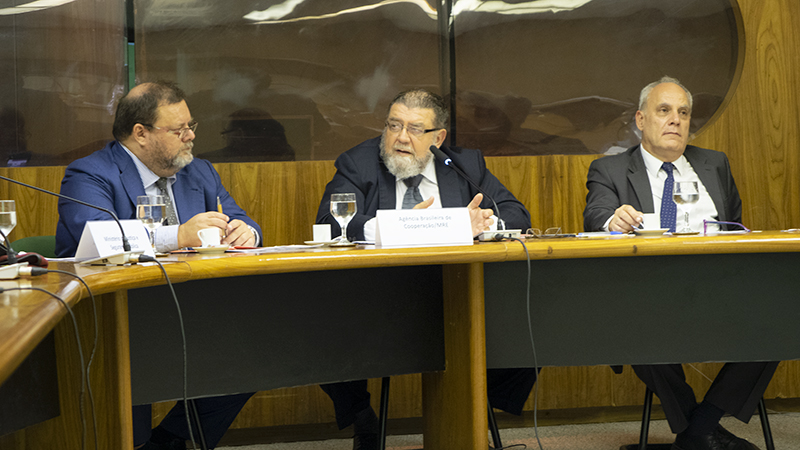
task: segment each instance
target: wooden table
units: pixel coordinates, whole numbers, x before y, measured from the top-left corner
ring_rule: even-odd
[[[423,374],[423,403],[425,449],[465,448],[482,450],[486,445],[486,331],[484,308],[484,268],[493,264],[525,260],[525,252],[519,243],[509,242],[457,247],[404,249],[315,250],[306,252],[225,257],[197,256],[172,256],[164,261],[170,278],[176,283],[225,277],[408,266],[442,265],[446,370]],[[130,448],[131,436],[130,420],[131,390],[127,290],[164,284],[160,270],[152,264],[120,268],[87,268],[58,263],[59,268],[75,271],[86,278],[96,293],[102,294],[98,307],[101,324],[101,339],[92,377],[98,411],[101,448]],[[77,418],[74,369],[74,345],[63,322],[64,309],[42,294],[19,295],[12,310],[0,307],[0,382],[4,381],[19,364],[57,323],[56,331],[62,411],[61,417],[30,428],[21,448],[78,448],[80,424]],[[741,235],[698,237],[533,240],[526,242],[531,258],[536,261],[563,260],[638,261],[640,257],[679,255],[689,258],[711,255],[751,255],[769,260],[770,255],[785,254],[779,263],[794,264],[794,253],[800,252],[800,235],[776,232]],[[61,293],[74,305],[85,295],[75,282],[69,282],[61,275],[50,274],[31,282]],[[83,326],[82,334],[87,348],[91,309],[88,302],[83,301],[75,307]],[[704,284],[716,281],[698,278],[686,278],[685,283]],[[0,446],[21,440],[13,437],[0,439]],[[60,444],[52,441],[57,434]]]

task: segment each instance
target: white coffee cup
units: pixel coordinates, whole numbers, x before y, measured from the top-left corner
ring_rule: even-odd
[[[655,230],[660,229],[660,219],[658,214],[652,213],[644,213],[643,216],[643,220],[642,225],[644,230]]]
[[[331,224],[315,224],[312,226],[313,234],[313,241],[318,242],[326,242],[331,240]]]
[[[206,247],[219,246],[221,242],[220,234],[220,230],[215,227],[210,227],[198,231],[197,234],[201,242],[201,247]]]

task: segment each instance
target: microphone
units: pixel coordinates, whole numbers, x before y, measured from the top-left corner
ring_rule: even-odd
[[[3,176],[0,176],[0,179],[4,180],[57,197],[99,210],[107,213],[114,219],[119,227],[122,236],[123,248],[125,252],[131,252],[131,247],[123,228],[116,214],[111,210],[82,201],[62,194],[53,192]],[[10,245],[9,250],[10,252]]]
[[[469,177],[440,149],[434,145],[431,145],[429,149],[438,160],[447,166],[451,167],[457,173],[493,203],[498,221],[498,230],[506,230],[505,223],[500,216],[498,206],[493,198],[489,195]]]

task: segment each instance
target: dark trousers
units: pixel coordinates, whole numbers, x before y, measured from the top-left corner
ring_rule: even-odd
[[[487,369],[487,389],[490,403],[493,407],[519,416],[537,377],[537,371],[532,368],[514,368],[512,369]],[[320,386],[333,401],[338,429],[346,428],[354,422],[357,413],[370,406],[370,395],[367,389],[367,380],[361,380],[326,384]]]
[[[239,394],[195,399],[195,402],[208,449],[214,448],[222,437],[245,404],[254,393]],[[179,438],[190,440],[184,403],[180,400],[166,415],[158,426]],[[143,444],[150,438],[152,418],[151,413],[151,405],[138,405],[133,407],[133,419],[134,447]],[[200,441],[196,430],[193,426],[193,431],[196,442]]]
[[[723,366],[703,399],[727,413],[746,423],[753,414],[777,367],[778,362],[747,362],[743,363],[728,363]],[[687,428],[692,412],[698,405],[694,392],[686,382],[683,367],[679,364],[666,364],[662,365],[636,365],[632,366],[637,375],[659,398],[672,432],[678,434]]]

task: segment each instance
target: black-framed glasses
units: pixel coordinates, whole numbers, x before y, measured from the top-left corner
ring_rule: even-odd
[[[385,124],[386,128],[393,134],[397,134],[401,133],[404,128],[407,131],[409,135],[412,135],[416,137],[419,137],[427,133],[441,129],[442,128],[438,128],[424,129],[420,127],[413,125],[403,125],[402,123],[394,121],[386,121]]]
[[[146,124],[142,123],[142,125],[152,128],[160,130],[166,130],[166,132],[177,136],[182,140],[186,137],[188,131],[196,132],[198,125],[198,121],[192,121],[185,127],[177,129],[171,129],[160,127],[150,124]]]
[[[742,224],[741,223],[725,221],[715,221],[703,220],[703,235],[707,234],[707,224],[728,225],[734,225],[742,228],[742,230],[748,233],[752,231]]]

